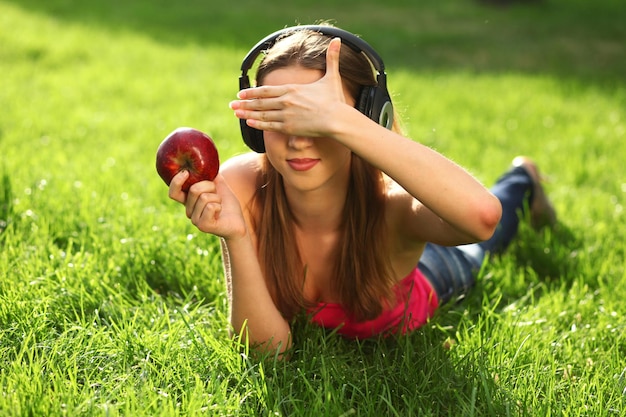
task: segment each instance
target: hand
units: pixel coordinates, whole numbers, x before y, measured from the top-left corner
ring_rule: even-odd
[[[342,41],[337,37],[329,43],[326,56],[326,74],[313,84],[289,84],[270,86],[271,85],[241,90],[238,95],[239,100],[231,102],[230,106],[235,112],[236,117],[246,120],[249,126],[260,130],[273,131],[291,135],[307,137],[327,137],[332,136],[332,118],[328,116],[335,114],[334,110],[338,104],[342,105],[346,103],[343,86],[339,71],[339,55]]]
[[[212,181],[201,181],[192,185],[186,194],[181,188],[190,174],[186,171],[181,171],[171,180],[168,197],[185,205],[186,215],[197,228],[201,231],[219,236],[226,239],[239,237],[245,235],[246,231],[245,222],[238,199],[230,189],[223,177],[219,175]]]

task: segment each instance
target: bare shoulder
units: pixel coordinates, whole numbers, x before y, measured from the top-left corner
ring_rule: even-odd
[[[228,175],[249,175],[253,173],[259,174],[262,166],[262,154],[251,152],[249,152],[233,156],[221,164],[220,173],[225,176]]]
[[[398,227],[402,228],[412,207],[416,202],[414,198],[402,187],[390,178],[386,178],[386,184],[385,188],[387,204],[387,221],[394,229]]]
[[[220,174],[224,177],[231,187],[248,186],[254,187],[260,177],[262,168],[262,155],[257,153],[251,152],[234,156],[224,162],[220,168]]]
[[[385,187],[388,204],[388,208],[393,213],[399,211],[404,211],[413,208],[419,202],[402,187],[394,181],[388,178],[386,178],[386,187]]]
[[[261,176],[263,155],[256,153],[250,152],[243,154],[237,155],[225,161],[220,168],[220,173],[224,178],[232,190],[237,196],[241,203],[245,203],[251,199],[257,189]]]
[[[421,202],[408,193],[405,189],[395,182],[389,179],[386,185],[387,207],[386,213],[387,221],[391,232],[397,241],[399,247],[411,247],[423,244],[423,234],[424,228],[429,219],[429,210],[425,208]]]
[[[447,246],[457,245],[467,241],[467,237],[463,235],[429,208],[397,184],[393,183],[387,186],[387,222],[399,248],[421,248],[426,241]]]

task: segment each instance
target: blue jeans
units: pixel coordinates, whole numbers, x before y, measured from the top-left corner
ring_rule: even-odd
[[[441,305],[468,292],[474,286],[475,277],[488,253],[497,254],[504,251],[516,235],[519,223],[519,214],[524,212],[532,200],[533,182],[526,170],[520,167],[514,167],[500,177],[490,191],[499,199],[502,205],[502,217],[492,237],[488,240],[478,243],[453,247],[442,246],[428,243],[418,264],[418,268],[430,282],[438,296]]]

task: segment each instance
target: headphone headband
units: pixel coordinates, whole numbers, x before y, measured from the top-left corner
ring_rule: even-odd
[[[248,53],[243,60],[241,66],[241,74],[239,78],[239,90],[250,88],[248,73],[261,53],[269,49],[284,35],[292,34],[297,31],[306,30],[317,32],[325,36],[341,38],[342,42],[358,53],[363,53],[376,71],[377,85],[363,88],[355,107],[364,114],[383,126],[390,129],[393,122],[393,108],[386,84],[386,75],[383,61],[376,51],[365,41],[352,33],[332,26],[316,25],[300,25],[279,30],[267,36],[258,42]],[[265,148],[262,131],[249,127],[244,119],[240,119],[240,126],[244,142],[253,150],[260,153],[265,152]]]
[[[248,52],[241,65],[242,76],[246,76],[248,71],[253,65],[260,53],[270,48],[278,39],[284,35],[294,33],[295,31],[306,30],[320,33],[327,36],[341,38],[342,42],[346,44],[357,52],[365,54],[379,74],[385,74],[385,69],[384,64],[381,58],[378,54],[367,42],[355,35],[347,31],[332,26],[314,25],[301,25],[286,28],[275,32],[267,36],[261,40]]]

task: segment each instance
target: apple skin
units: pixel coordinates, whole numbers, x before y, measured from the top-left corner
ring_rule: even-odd
[[[208,180],[212,181],[216,176],[219,170],[219,158],[217,149],[212,139],[206,134],[198,130],[187,127],[181,127],[176,129],[167,136],[158,147],[156,155],[156,170],[168,187],[175,175],[182,170],[187,170],[190,175],[182,187],[182,191],[188,191],[191,185],[199,181]]]

